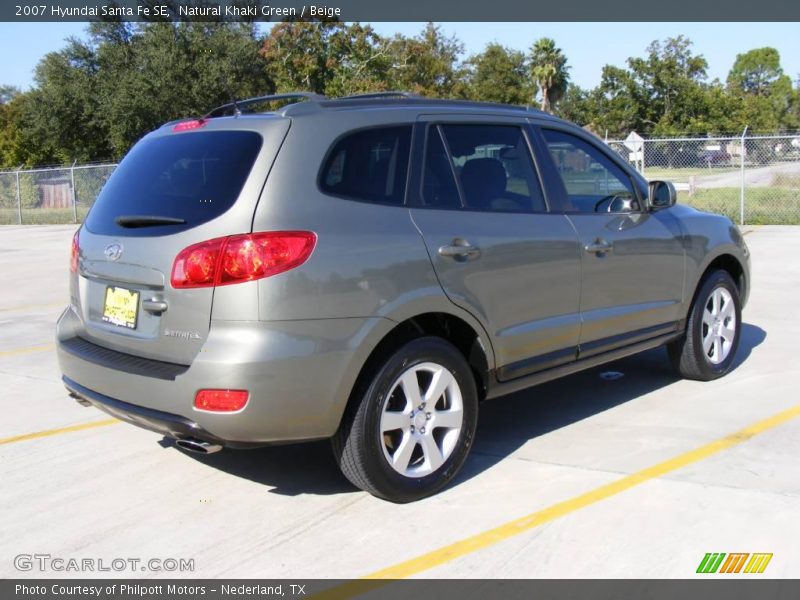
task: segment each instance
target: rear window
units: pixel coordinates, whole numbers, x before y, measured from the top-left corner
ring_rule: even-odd
[[[321,173],[320,186],[324,192],[352,199],[385,204],[402,205],[404,201],[406,179],[410,146],[411,126],[397,126],[362,130],[348,135],[337,142],[329,154]]]
[[[132,236],[149,236],[175,233],[201,224],[216,218],[231,207],[240,193],[262,144],[262,138],[258,133],[245,131],[211,131],[162,136],[143,140],[133,148],[116,169],[102,190],[88,216],[85,225],[90,231],[100,234]],[[131,228],[122,227],[114,221],[119,217],[138,217],[136,216],[181,219],[186,223]]]

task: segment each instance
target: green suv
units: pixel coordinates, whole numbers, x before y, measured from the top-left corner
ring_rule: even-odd
[[[173,437],[182,449],[198,452],[328,438],[344,475],[359,488],[394,502],[412,501],[438,491],[457,475],[473,445],[480,402],[663,344],[681,375],[702,381],[717,378],[731,369],[741,333],[741,313],[749,288],[749,255],[741,233],[729,219],[676,204],[676,190],[668,182],[646,180],[591,133],[545,113],[514,106],[428,99],[399,92],[333,99],[307,94],[262,97],[220,107],[204,117],[167,123],[137,143],[111,176],[72,243],[71,302],[57,323],[58,357],[69,394],[130,423]],[[265,113],[255,109],[273,100],[300,100]]]

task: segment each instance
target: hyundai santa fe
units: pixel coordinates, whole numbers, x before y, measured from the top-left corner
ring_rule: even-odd
[[[383,499],[404,503],[435,493],[456,476],[474,442],[479,406],[482,401],[664,344],[680,376],[708,382],[731,370],[741,333],[741,311],[749,292],[749,253],[740,231],[729,219],[676,204],[676,190],[668,181],[647,181],[591,133],[545,113],[514,106],[428,99],[397,92],[333,99],[302,93],[250,99],[219,107],[203,117],[168,123],[138,141],[109,179],[72,242],[70,302],[57,325],[58,358],[69,394],[118,418],[175,439],[180,448],[200,453],[328,438],[344,475],[355,485]],[[272,110],[257,110],[274,100],[295,101]]]

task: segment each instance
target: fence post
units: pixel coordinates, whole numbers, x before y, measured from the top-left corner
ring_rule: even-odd
[[[646,146],[647,140],[643,140],[642,142],[642,146],[641,167],[641,175],[646,178],[645,169],[645,164]]]
[[[740,225],[744,226],[745,214],[745,139],[748,127],[749,126],[745,126],[741,138],[740,146],[741,168],[741,179],[740,202]]]
[[[19,169],[20,169],[22,165],[17,169],[16,173],[16,194],[18,213],[18,224],[22,224],[21,198],[20,185]]]
[[[73,208],[74,223],[78,223],[77,204],[77,197],[75,187],[75,183],[74,170],[77,160],[74,160],[70,170],[71,170],[71,192]]]

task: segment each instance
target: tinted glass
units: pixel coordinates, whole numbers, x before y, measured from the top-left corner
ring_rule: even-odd
[[[631,180],[624,171],[599,149],[578,137],[559,131],[543,129],[542,132],[565,188],[569,203],[565,209],[571,212],[625,212],[639,209]]]
[[[397,126],[399,127],[378,128],[359,131],[345,137],[336,143],[327,160],[321,174],[320,184],[323,191],[348,198],[386,204],[402,205],[404,201],[406,179],[410,146],[411,126]]]
[[[86,220],[86,228],[95,233],[129,236],[148,236],[173,233],[199,225],[217,217],[229,209],[236,200],[246,180],[262,144],[262,137],[254,132],[236,131],[182,133],[146,139],[138,143],[122,161],[100,193]],[[186,220],[185,224],[135,228],[123,228],[115,223],[115,219],[121,216],[171,217]]]
[[[428,129],[428,134],[422,188],[422,197],[425,205],[436,208],[461,208],[461,203],[451,164],[444,147],[438,128],[434,126]]]
[[[441,129],[447,142],[454,166],[459,178],[467,209],[507,212],[542,212],[547,209],[527,143],[521,129],[515,126],[479,125],[442,125]]]

